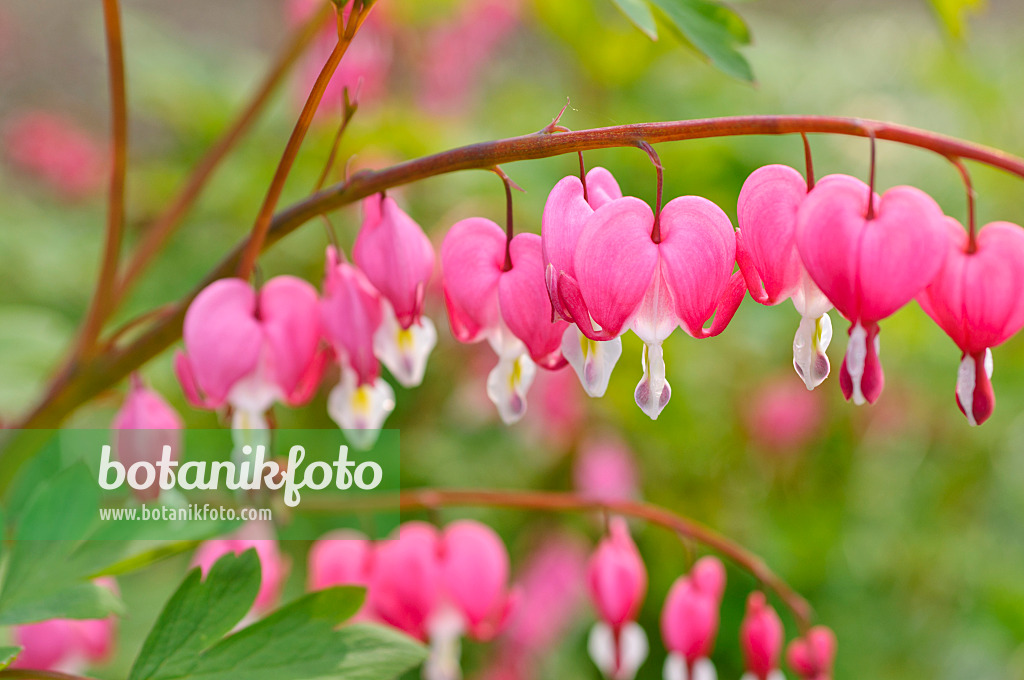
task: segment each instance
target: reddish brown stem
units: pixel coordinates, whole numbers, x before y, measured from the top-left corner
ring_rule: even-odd
[[[509,177],[497,167],[495,170],[502,180],[504,187],[506,202],[506,240],[504,261],[502,271],[506,272],[511,270],[513,266],[511,255],[511,243],[514,237],[514,233],[512,187],[512,183]]]
[[[401,510],[422,509],[435,509],[441,507],[474,506],[498,507],[553,512],[598,512],[616,514],[644,520],[672,531],[683,537],[700,543],[727,558],[751,574],[767,588],[774,592],[792,613],[802,633],[810,627],[813,612],[807,602],[765,564],[762,559],[745,548],[702,524],[663,507],[635,501],[623,500],[605,501],[565,492],[532,491],[430,489],[403,490],[399,495],[398,504]],[[394,498],[379,500],[382,507],[394,507]]]
[[[654,214],[654,222],[651,235],[652,241],[659,244],[662,240],[660,226],[660,215],[662,207],[664,179],[664,169],[659,156],[653,146],[645,141],[641,141],[637,146],[647,153],[656,171],[656,204]]]
[[[816,116],[753,116],[624,125],[604,128],[552,133],[546,130],[529,135],[471,145],[412,160],[379,170],[364,170],[279,212],[274,218],[262,245],[267,248],[306,222],[323,213],[388,189],[420,180],[466,169],[490,169],[501,163],[542,158],[602,148],[636,146],[641,140],[653,143],[725,136],[821,133],[876,138],[930,150],[945,157],[975,160],[1024,178],[1024,159],[995,149],[911,127],[863,119]],[[81,404],[116,383],[178,339],[185,311],[194,297],[212,281],[231,274],[237,266],[247,240],[234,249],[176,304],[173,313],[161,318],[133,342],[71,368],[17,424],[20,429],[56,427]],[[40,440],[30,432],[7,430],[0,456],[0,490],[6,486],[20,463],[26,460]]]
[[[801,133],[804,151],[806,172],[806,180],[807,190],[810,191],[815,187],[815,179],[812,153],[808,137],[806,133]]]
[[[262,249],[264,240],[271,226],[273,215],[291,169],[325,92],[326,88],[360,25],[365,18],[368,10],[361,7],[354,7],[345,29],[339,32],[339,39],[319,74],[301,112],[286,146],[258,214],[247,245],[243,250],[236,273],[240,277],[247,280]]]
[[[93,349],[110,310],[117,279],[118,264],[123,236],[125,205],[124,197],[127,162],[127,105],[122,33],[118,0],[103,0],[103,10],[108,59],[111,108],[111,162],[107,220],[103,254],[96,288],[78,338],[76,353],[80,355],[90,353]]]
[[[968,238],[967,253],[973,253],[977,251],[976,234],[977,230],[976,223],[976,209],[975,204],[976,196],[969,172],[966,167],[960,159],[956,157],[950,157],[949,159],[957,169],[960,174],[965,187],[966,193],[968,224]]]
[[[239,142],[249,130],[287,74],[316,36],[331,10],[327,3],[323,3],[319,10],[297,30],[279,55],[251,99],[240,114],[202,158],[170,205],[147,227],[145,235],[137,247],[122,276],[115,296],[118,302],[125,296],[151,261],[160,251],[188,213],[225,157]]]
[[[875,218],[874,201],[876,178],[876,138],[873,130],[869,129],[870,149],[870,160],[867,205],[866,219],[871,220]]]

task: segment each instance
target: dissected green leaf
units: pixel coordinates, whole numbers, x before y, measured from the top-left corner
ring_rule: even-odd
[[[199,571],[194,569],[171,598],[147,638],[129,676],[129,680],[324,680],[331,678],[358,680],[389,680],[420,662],[424,655],[423,647],[404,635],[373,626],[355,626],[338,629],[338,625],[356,613],[363,602],[364,590],[357,587],[335,587],[307,594],[248,627],[227,635],[249,609],[258,592],[260,575],[258,558],[252,549],[240,556],[225,555],[212,567],[206,579],[201,581]]]
[[[252,606],[260,588],[260,566],[258,556],[253,548],[238,556],[229,553],[214,563],[204,581],[198,568],[192,570],[168,602],[148,636],[130,673],[129,680],[183,677],[193,667],[200,652],[215,644],[242,619]]]
[[[612,0],[619,8],[636,26],[653,40],[658,38],[657,28],[655,18],[646,0]]]
[[[88,582],[88,577],[72,558],[81,538],[97,520],[94,513],[80,510],[97,506],[98,490],[84,465],[75,465],[57,474],[27,499],[14,532],[14,541],[7,557],[3,582],[0,588],[0,625],[34,622],[51,618],[100,618],[121,610],[120,599],[108,590]]]
[[[727,74],[746,81],[754,81],[752,69],[742,54],[737,50],[738,46],[749,44],[750,34],[745,22],[737,13],[725,6],[710,0],[651,0],[664,14],[673,30],[696,50],[708,58],[714,65]]]
[[[0,670],[8,667],[17,657],[19,655],[23,648],[18,646],[5,646],[0,648]]]

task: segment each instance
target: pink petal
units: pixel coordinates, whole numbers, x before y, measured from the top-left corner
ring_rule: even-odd
[[[782,622],[773,608],[767,604],[764,594],[760,592],[754,592],[748,598],[746,614],[740,629],[740,641],[747,669],[758,678],[767,678],[770,672],[778,668],[784,641],[784,632]]]
[[[702,197],[688,196],[674,199],[664,206],[661,215],[662,240],[659,249],[663,263],[663,272],[674,302],[675,312],[684,330],[692,336],[702,335],[703,325],[715,312],[720,300],[729,287],[735,261],[735,234],[729,219],[719,207]]]
[[[261,289],[259,295],[260,316],[270,352],[269,360],[272,374],[285,395],[293,395],[317,359],[321,332],[319,320],[318,297],[315,288],[306,281],[290,276],[278,276],[267,281]]]
[[[471,520],[462,520],[448,525],[442,534],[440,545],[442,578],[448,596],[464,616],[471,630],[480,628],[482,624],[490,622],[496,626],[504,614],[507,604],[508,592],[509,560],[507,550],[498,535],[489,527]]]
[[[699,590],[689,577],[680,577],[672,586],[666,599],[661,617],[661,627],[663,640],[667,650],[681,654],[691,664],[698,659],[709,655],[713,647],[719,624],[719,602],[710,595]]]
[[[497,326],[499,313],[497,297],[498,280],[502,272],[505,255],[505,231],[493,222],[484,218],[468,218],[457,223],[450,229],[442,244],[441,255],[445,299],[453,334],[460,342],[475,342],[483,338],[484,334]]]
[[[332,245],[327,248],[327,266],[323,297],[320,301],[320,322],[325,336],[329,340],[341,359],[354,369],[359,378],[359,385],[372,383],[379,374],[379,364],[373,352],[373,337],[383,318],[379,295],[358,269],[347,263],[338,263],[337,254]]]
[[[788,298],[799,283],[802,269],[796,249],[795,236],[797,210],[807,194],[806,182],[799,172],[785,165],[768,165],[754,171],[745,182],[739,196],[737,211],[738,223],[737,241],[742,240],[744,253],[749,259],[738,257],[753,298],[763,304],[776,304]]]
[[[796,639],[790,643],[787,653],[787,660],[790,666],[803,678],[811,680],[830,676],[837,647],[836,635],[830,629],[824,626],[815,626],[809,630],[805,637]]]
[[[573,258],[579,236],[587,219],[593,214],[594,210],[583,197],[583,185],[577,176],[567,176],[558,182],[549,194],[543,210],[541,231],[543,260],[546,265],[551,265],[552,276],[546,276],[549,297],[557,315],[568,319],[566,311],[559,302],[556,291],[557,277],[560,272],[574,277]]]
[[[408,329],[422,313],[424,291],[434,269],[434,251],[431,242],[418,224],[398,207],[393,198],[377,195],[364,199],[364,220],[353,247],[353,259],[370,281],[391,304],[402,328]]]
[[[884,387],[884,376],[878,354],[878,340],[879,328],[877,324],[868,324],[866,329],[858,323],[850,328],[850,339],[840,374],[840,385],[846,399],[859,404],[866,402],[872,404],[876,402]]]
[[[249,284],[240,278],[228,278],[215,281],[197,295],[185,314],[183,329],[183,338],[188,361],[197,385],[213,404],[222,404],[233,384],[255,370],[263,343],[263,333],[260,323],[255,317],[257,296]]]
[[[544,286],[544,266],[541,254],[541,238],[534,234],[524,233],[514,237],[511,244],[512,269],[501,274],[498,283],[498,298],[501,315],[510,331],[526,345],[532,359],[541,366],[553,369],[565,363],[561,353],[561,339],[567,325],[564,321],[552,321],[550,317],[550,301]]]
[[[374,568],[369,590],[370,604],[374,612],[385,622],[421,640],[426,638],[426,625],[437,604],[441,579],[439,556],[439,538],[436,530],[431,525],[421,522],[405,522],[399,529],[397,540],[382,541],[377,547]]]
[[[610,171],[602,167],[595,167],[586,173],[587,191],[587,199],[592,209],[596,211],[604,205],[623,196],[620,188]]]
[[[593,320],[611,337],[618,336],[629,323],[639,307],[652,280],[658,261],[658,245],[651,240],[653,214],[647,203],[632,197],[625,197],[606,204],[589,218],[579,239],[574,257],[574,266],[579,289]],[[574,314],[583,333],[588,333],[586,318],[581,319]]]
[[[726,570],[720,559],[709,555],[699,559],[691,569],[690,578],[696,588],[700,591],[707,594],[720,603],[723,596],[726,582]]]
[[[590,560],[587,572],[587,582],[591,597],[603,620],[616,630],[620,629],[628,622],[634,620],[645,596],[647,587],[647,573],[642,559],[631,537],[625,519],[613,516],[609,525],[609,534],[601,541]]]

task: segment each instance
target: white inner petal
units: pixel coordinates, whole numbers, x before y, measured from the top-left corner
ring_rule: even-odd
[[[379,431],[387,417],[395,409],[395,398],[393,390],[389,384],[379,377],[371,384],[359,386],[354,371],[343,369],[342,378],[329,394],[327,406],[328,413],[338,426],[345,431],[346,438],[353,447],[366,449],[372,447],[379,435]]]
[[[647,637],[642,627],[637,622],[629,622],[621,629],[619,640],[619,656],[620,664],[615,680],[632,680],[635,676],[637,671],[647,658],[649,651],[649,647]]]
[[[661,270],[661,264],[660,260],[653,276],[652,281],[631,324],[632,329],[646,344],[660,344],[671,334],[679,323],[674,313],[672,297]]]
[[[978,424],[973,411],[974,392],[977,384],[976,363],[972,356],[968,355],[962,359],[958,369],[956,389],[957,398],[971,426],[975,426]],[[984,368],[988,377],[991,378],[993,371],[993,361],[991,349],[986,349],[984,361]]]
[[[423,680],[460,680],[462,673],[460,665],[461,647],[461,638],[464,632],[464,623],[462,618],[452,607],[445,607],[432,617],[428,625],[428,634],[430,642],[430,650],[429,655],[423,666],[422,673]]]
[[[704,657],[697,660],[694,664],[693,669],[692,680],[717,680],[717,672],[715,667],[710,659]]]
[[[832,337],[832,327],[830,318],[827,313],[818,318],[803,316],[793,341],[793,360],[794,368],[805,384],[808,390],[812,390],[823,382],[830,373],[830,365],[826,351]]]
[[[678,653],[674,652],[667,655],[663,670],[663,680],[689,680],[689,673],[685,657]]]
[[[852,382],[852,401],[859,406],[867,402],[862,391],[861,384],[865,368],[867,352],[866,342],[867,332],[858,321],[850,332],[846,354],[846,368]]]
[[[406,387],[416,387],[422,382],[428,358],[437,341],[436,328],[429,318],[423,317],[407,329],[403,329],[396,319],[391,305],[385,302],[382,306],[384,312],[383,321],[375,333],[373,338],[374,354],[385,366],[400,384]]]
[[[525,352],[510,356],[500,354],[498,363],[488,376],[486,389],[488,396],[498,409],[500,417],[507,424],[515,423],[525,415],[527,406],[526,395],[536,375],[536,365]]]
[[[587,647],[589,656],[601,673],[603,677],[608,678],[614,677],[616,650],[614,636],[610,626],[603,622],[596,622],[589,633]]]
[[[666,378],[666,371],[662,345],[658,344],[645,344],[642,354],[643,377],[636,387],[634,395],[637,404],[652,420],[656,419],[667,404],[671,396],[671,388]]]
[[[561,345],[562,353],[576,373],[586,393],[592,397],[602,397],[606,392],[612,370],[622,354],[621,337],[606,341],[594,341],[589,339],[574,325],[570,325],[563,334]]]

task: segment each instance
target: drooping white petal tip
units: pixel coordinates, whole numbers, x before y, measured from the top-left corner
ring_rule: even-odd
[[[525,414],[527,406],[526,395],[535,377],[536,365],[526,353],[515,356],[500,355],[498,363],[489,373],[486,387],[488,396],[498,409],[500,417],[507,424],[512,424],[520,420]]]
[[[562,353],[576,373],[586,393],[592,397],[602,397],[606,393],[612,370],[621,356],[622,350],[621,338],[605,341],[594,341],[587,338],[575,325],[571,325],[564,332],[561,344]]]
[[[330,416],[341,429],[345,431],[346,438],[353,447],[361,449],[371,448],[376,441],[385,420],[395,408],[395,399],[394,392],[390,385],[381,378],[377,378],[372,384],[358,385],[354,371],[343,371],[342,379],[331,391],[328,397],[327,409]]]
[[[968,422],[971,426],[977,426],[978,422],[974,410],[974,393],[977,385],[976,362],[972,356],[965,355],[958,368],[956,390],[957,399],[967,418]],[[984,369],[989,379],[992,377],[994,365],[991,349],[986,349],[984,361]]]
[[[793,345],[793,362],[794,368],[805,384],[808,390],[812,390],[823,382],[830,373],[830,364],[826,351],[832,338],[832,326],[830,316],[826,313],[817,318],[809,317],[803,317],[794,338]]]
[[[635,622],[629,622],[620,631],[617,645],[614,633],[609,625],[603,622],[598,622],[592,627],[588,639],[588,653],[606,680],[633,680],[638,670],[648,656],[649,647],[645,631]]]
[[[437,337],[436,329],[430,318],[424,317],[407,329],[403,329],[397,320],[389,304],[384,303],[385,312],[383,321],[373,337],[374,353],[399,383],[405,387],[415,387],[421,384],[429,356],[436,345]]]
[[[642,354],[643,377],[635,389],[634,397],[637,404],[652,420],[656,420],[671,398],[671,388],[666,378],[666,374],[663,350],[661,344],[645,344]]]

